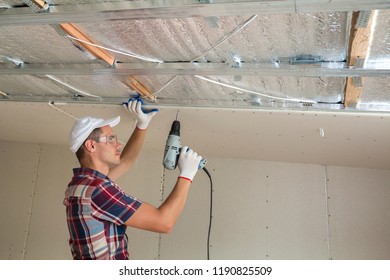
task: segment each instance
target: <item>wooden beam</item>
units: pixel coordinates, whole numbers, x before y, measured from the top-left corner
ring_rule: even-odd
[[[92,54],[96,57],[101,59],[113,67],[115,63],[115,57],[105,50],[95,46],[90,45],[89,43],[95,44],[92,40],[81,31],[75,24],[71,23],[63,23],[59,25],[65,32],[71,36],[86,42],[88,43],[84,43],[80,41],[76,41],[80,44]],[[130,87],[136,91],[144,97],[155,102],[155,98],[151,92],[141,83],[133,76],[129,75],[126,80],[126,85]]]
[[[108,64],[112,66],[115,64],[115,57],[105,50],[89,44],[78,41],[76,42],[81,45],[94,56],[104,61]],[[63,24],[59,24],[59,25],[64,31],[65,32],[71,36],[81,40],[92,44],[96,44],[96,43],[92,41],[89,37],[82,32],[78,26],[72,23],[61,23]]]
[[[370,45],[370,41],[372,34],[372,29],[373,15],[372,11],[366,26],[360,27],[358,24],[359,15],[362,16],[362,13],[366,13],[364,10],[359,12],[353,12],[351,28],[349,50],[348,65],[352,67],[359,68],[363,67],[363,63],[366,58],[367,57]],[[362,77],[360,83],[356,83],[356,80],[353,80],[353,77],[348,77],[345,90],[344,103],[344,107],[351,107],[355,108],[359,102],[362,90],[363,79]]]
[[[32,0],[33,4],[34,2],[36,6],[37,5],[39,8],[44,9],[46,8],[48,4],[47,5],[46,1],[42,0]]]
[[[151,100],[151,101],[155,101],[155,96],[141,83],[133,76],[131,75],[127,77],[126,82],[127,85],[136,91],[145,98]]]

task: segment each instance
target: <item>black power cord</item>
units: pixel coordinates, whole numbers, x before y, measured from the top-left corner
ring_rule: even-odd
[[[207,260],[210,260],[210,240],[212,221],[212,213],[213,191],[213,185],[211,176],[208,170],[204,167],[203,169],[208,176],[210,180],[210,211],[209,224],[207,242]]]

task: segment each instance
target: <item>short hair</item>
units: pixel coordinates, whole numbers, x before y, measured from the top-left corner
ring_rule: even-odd
[[[87,140],[91,140],[98,141],[102,133],[102,129],[100,128],[95,128],[90,134],[84,141],[83,143],[77,151],[76,154],[76,156],[79,161],[84,157],[85,153],[85,146],[84,148],[85,143]]]

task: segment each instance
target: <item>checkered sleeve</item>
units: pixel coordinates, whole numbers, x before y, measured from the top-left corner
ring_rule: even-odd
[[[117,185],[112,182],[105,182],[97,187],[94,191],[91,196],[91,204],[93,209],[92,216],[98,220],[103,221],[108,221],[114,223],[118,225],[123,225],[135,212],[139,208],[142,203],[140,200],[127,194]]]

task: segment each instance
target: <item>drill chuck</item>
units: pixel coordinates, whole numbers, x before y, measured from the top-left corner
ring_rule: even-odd
[[[169,135],[175,135],[180,136],[180,122],[176,120],[174,121],[173,122],[171,126],[171,129]]]

